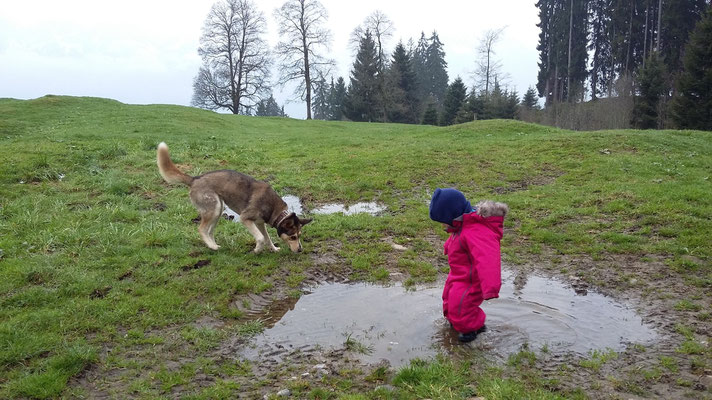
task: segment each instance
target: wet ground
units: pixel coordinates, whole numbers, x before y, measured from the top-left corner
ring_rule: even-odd
[[[386,207],[375,202],[360,202],[349,206],[337,203],[331,203],[317,206],[310,212],[314,214],[329,214],[342,213],[345,215],[351,215],[361,213],[366,213],[372,215],[377,215],[386,210]],[[299,215],[304,214],[304,208],[299,198],[292,195],[286,195],[281,198],[287,203],[288,210]],[[224,207],[223,216],[236,222],[240,221],[239,215],[233,210],[226,206]]]
[[[374,202],[361,202],[348,206],[342,204],[334,203],[322,205],[312,210],[312,213],[317,214],[329,214],[342,213],[345,215],[351,215],[361,213],[366,213],[372,215],[377,215],[386,210],[386,207]]]
[[[371,364],[385,359],[393,366],[403,365],[413,358],[429,358],[439,353],[462,354],[463,348],[481,352],[501,360],[527,346],[536,351],[545,348],[548,353],[570,353],[584,355],[593,350],[624,350],[627,345],[634,343],[647,345],[657,337],[655,330],[643,323],[642,318],[627,306],[598,293],[573,288],[558,281],[530,274],[524,279],[505,272],[500,298],[484,303],[488,329],[469,345],[458,344],[457,335],[442,316],[440,299],[442,284],[408,290],[401,285],[385,286],[367,284],[329,283],[314,287],[297,301],[281,301],[267,307],[260,317],[267,322],[268,328],[241,351],[242,356],[253,361],[271,358],[278,363],[293,350],[334,349],[351,348],[363,362]]]

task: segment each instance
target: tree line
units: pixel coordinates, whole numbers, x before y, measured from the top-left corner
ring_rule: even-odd
[[[710,110],[712,106],[712,91],[710,71],[712,64],[710,25],[712,17],[709,0],[538,0],[540,36],[537,48],[539,52],[538,95],[545,99],[546,108],[554,108],[563,103],[578,103],[629,96],[633,99],[630,122],[635,128],[663,128],[671,122],[678,127],[712,129],[712,118],[709,112],[697,112],[698,109]]]
[[[333,76],[335,61],[327,57],[332,34],[325,27],[329,15],[318,0],[288,0],[273,13],[279,25],[280,42],[271,50],[265,41],[267,19],[252,0],[221,0],[213,5],[204,25],[198,52],[204,62],[193,83],[193,105],[212,110],[223,109],[235,113],[263,116],[287,116],[272,97],[271,71],[275,61],[278,69],[277,85],[282,87],[291,82],[296,85],[294,96],[306,103],[307,119],[341,120],[436,124],[443,125],[487,118],[514,118],[519,104],[518,94],[502,86],[501,67],[494,58],[494,46],[502,30],[487,34],[480,51],[483,60],[475,73],[478,83],[484,83],[468,91],[460,77],[449,82],[444,46],[435,30],[428,37],[422,32],[418,41],[409,40],[408,44],[398,43],[391,54],[385,48],[394,31],[394,23],[384,14],[376,10],[353,30],[350,41],[355,54],[348,80]],[[536,100],[525,103],[536,107]]]

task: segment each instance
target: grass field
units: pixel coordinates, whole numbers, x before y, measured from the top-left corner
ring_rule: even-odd
[[[29,101],[0,100],[0,398],[110,397],[123,398],[223,398],[240,394],[258,397],[287,386],[296,398],[454,398],[516,399],[520,398],[677,397],[712,398],[712,264],[712,131],[617,131],[573,132],[514,121],[483,121],[448,127],[313,121],[223,115],[187,107],[127,105],[104,99],[49,96]],[[427,202],[434,188],[456,186],[472,199],[489,198],[510,204],[502,250],[505,262],[517,269],[582,280],[592,287],[636,303],[641,313],[664,333],[664,339],[649,348],[634,347],[621,354],[592,354],[589,359],[561,362],[525,349],[503,365],[473,360],[420,360],[401,370],[350,368],[320,379],[289,381],[289,369],[258,375],[248,364],[215,355],[221,343],[237,334],[247,337],[262,328],[235,306],[250,294],[282,293],[299,297],[301,285],[327,255],[338,262],[326,264],[354,281],[389,281],[391,272],[401,272],[406,285],[435,280],[448,272],[439,246],[444,235],[428,217]],[[165,185],[157,171],[154,151],[160,141],[168,142],[174,162],[192,176],[225,167],[268,181],[280,194],[296,194],[308,210],[322,203],[376,201],[388,207],[384,216],[319,215],[304,230],[305,253],[250,254],[254,240],[240,224],[219,223],[215,238],[222,249],[210,252],[199,239],[186,187]],[[389,243],[407,244],[409,251],[395,252]],[[201,326],[206,317],[215,323]]]

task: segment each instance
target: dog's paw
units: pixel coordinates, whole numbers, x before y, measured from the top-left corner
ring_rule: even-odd
[[[278,252],[280,251],[280,247],[272,246],[271,251],[274,252]]]
[[[217,250],[221,247],[220,246],[216,244],[214,245],[209,245],[208,247],[213,250]]]

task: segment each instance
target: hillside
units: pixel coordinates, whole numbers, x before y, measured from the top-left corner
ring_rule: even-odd
[[[514,121],[482,121],[446,127],[314,121],[224,115],[186,107],[162,105],[128,105],[107,99],[48,96],[33,100],[0,99],[0,303],[0,397],[171,397],[218,398],[240,393],[258,397],[288,386],[295,397],[402,398],[511,398],[526,392],[537,398],[621,396],[668,397],[711,397],[712,257],[712,137],[709,131],[568,131]],[[289,380],[306,361],[297,358],[279,366],[252,365],[220,353],[235,336],[245,341],[267,327],[247,314],[256,298],[270,301],[301,297],[307,284],[339,278],[351,282],[398,283],[408,287],[443,280],[448,270],[441,246],[446,234],[428,218],[428,201],[434,188],[456,186],[474,201],[487,198],[508,203],[512,211],[505,222],[503,261],[516,274],[538,273],[605,293],[627,302],[663,334],[657,343],[616,352],[615,357],[593,354],[562,359],[524,349],[504,363],[438,359],[401,369],[358,366],[339,359],[330,376]],[[267,181],[282,195],[296,195],[315,222],[304,228],[304,253],[251,254],[253,239],[242,226],[223,221],[217,227],[218,252],[208,250],[199,239],[186,187],[165,184],[157,172],[154,149],[165,140],[178,167],[193,175],[228,167]],[[386,208],[380,215],[311,215],[311,210],[328,203],[350,204],[375,201]]]

